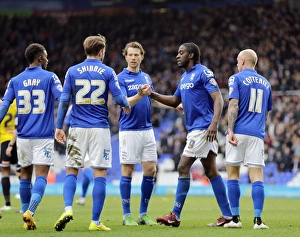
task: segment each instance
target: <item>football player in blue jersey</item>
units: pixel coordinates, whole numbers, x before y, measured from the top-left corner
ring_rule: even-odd
[[[118,74],[119,83],[122,90],[126,96],[131,106],[131,113],[127,115],[121,109],[119,123],[119,134],[120,162],[122,166],[122,176],[120,182],[120,192],[122,201],[123,213],[123,225],[129,226],[146,225],[156,225],[157,223],[150,219],[147,213],[149,203],[154,186],[154,180],[156,172],[157,158],[157,150],[155,137],[151,120],[151,97],[142,95],[150,95],[151,92],[150,87],[153,91],[151,77],[140,69],[140,64],[144,58],[145,52],[142,46],[139,42],[128,42],[123,50],[123,54],[127,63],[127,68],[124,68],[122,72]],[[141,194],[139,214],[137,222],[132,219],[132,214],[130,208],[131,184],[133,172],[136,164],[141,163],[143,170],[143,177],[141,185]]]
[[[120,89],[117,76],[113,69],[103,64],[106,48],[106,38],[101,35],[87,37],[83,43],[84,50],[87,57],[84,61],[69,68],[66,74],[63,90],[58,110],[55,138],[59,143],[64,144],[67,140],[66,149],[66,175],[63,189],[63,193],[65,208],[63,213],[54,225],[55,231],[62,231],[68,222],[73,219],[73,215],[72,206],[76,188],[77,175],[80,168],[84,167],[84,160],[87,153],[94,175],[94,185],[92,193],[93,204],[92,209],[92,218],[89,226],[89,230],[102,231],[107,231],[111,230],[100,221],[100,215],[102,211],[106,195],[106,177],[107,169],[111,168],[112,162],[111,137],[108,116],[108,93],[110,92],[117,104],[123,107],[125,113],[130,113],[130,104]],[[67,139],[63,127],[64,120],[71,100],[72,106],[70,113],[70,126]]]
[[[174,95],[163,95],[153,92],[150,97],[168,106],[177,107],[181,102],[183,107],[185,124],[188,133],[187,138],[186,145],[181,156],[178,166],[179,175],[175,203],[171,213],[157,218],[157,222],[166,225],[170,225],[176,227],[180,226],[180,217],[190,186],[190,169],[193,163],[199,159],[203,166],[206,175],[210,181],[217,201],[223,215],[215,222],[207,225],[210,226],[221,226],[231,221],[232,216],[228,201],[224,182],[217,169],[216,162],[216,158],[218,150],[218,142],[217,137],[218,125],[220,120],[224,102],[213,72],[205,66],[200,63],[200,51],[196,43],[185,43],[180,46],[176,57],[178,67],[185,69]]]
[[[269,227],[263,223],[261,219],[264,203],[264,186],[263,182],[264,152],[265,123],[269,113],[272,108],[272,92],[270,83],[262,76],[255,71],[255,67],[257,63],[258,59],[254,50],[250,49],[245,49],[238,54],[237,61],[237,67],[239,72],[230,77],[228,81],[229,93],[228,120],[228,133],[226,141],[226,165],[228,176],[227,186],[228,188],[228,195],[233,216],[232,221],[223,226],[235,228],[243,227],[239,217],[240,213],[240,204],[239,206],[240,194],[239,180],[240,174],[240,166],[243,165],[249,168],[249,177],[252,184],[252,196],[254,207],[254,229],[268,229]]]
[[[53,164],[54,142],[54,113],[55,99],[59,100],[62,90],[62,86],[58,77],[52,72],[45,70],[48,64],[47,53],[46,49],[41,45],[37,43],[32,43],[25,49],[25,56],[29,65],[23,72],[10,80],[0,108],[0,121],[2,121],[11,103],[16,99],[18,120],[17,129],[17,151],[21,167],[20,188],[20,196],[22,205],[24,228],[31,230],[36,229],[36,225],[33,217],[45,191],[49,169]],[[33,168],[34,168],[36,178],[32,188],[31,183]]]

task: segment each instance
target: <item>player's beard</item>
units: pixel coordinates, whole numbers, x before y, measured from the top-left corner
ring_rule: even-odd
[[[177,61],[177,64],[179,68],[186,68],[189,62],[187,61]]]
[[[47,66],[47,63],[45,63],[41,65],[42,69],[46,70]]]

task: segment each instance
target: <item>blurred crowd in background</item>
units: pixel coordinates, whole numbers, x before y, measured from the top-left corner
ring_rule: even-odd
[[[278,171],[283,172],[287,171],[297,173],[300,167],[300,105],[299,101],[300,67],[300,8],[289,8],[285,5],[278,4],[270,6],[228,6],[213,8],[200,6],[189,11],[172,9],[163,9],[141,10],[134,9],[113,14],[94,14],[82,12],[78,14],[35,14],[29,17],[23,16],[0,16],[0,95],[3,96],[8,81],[23,70],[28,65],[24,56],[24,51],[28,44],[34,42],[43,44],[47,48],[49,61],[48,70],[54,71],[63,83],[66,70],[71,66],[85,59],[82,43],[86,36],[100,33],[107,37],[107,51],[104,63],[112,67],[118,73],[126,66],[122,51],[126,43],[130,41],[137,41],[142,44],[146,52],[145,58],[142,64],[142,70],[146,72],[151,76],[156,91],[163,94],[173,94],[183,71],[177,65],[175,58],[179,46],[185,42],[195,42],[201,48],[201,63],[210,68],[214,73],[224,96],[225,104],[222,121],[219,127],[219,153],[224,156],[225,134],[227,127],[227,79],[236,72],[236,59],[239,51],[246,48],[252,48],[257,52],[259,59],[256,70],[268,79],[272,85],[274,101],[271,116],[267,122],[265,146],[266,158],[266,163],[276,163]],[[182,115],[174,109],[161,109],[153,107],[153,113],[152,120],[158,135],[159,155],[166,154],[171,154],[175,162],[175,169],[185,143],[186,132],[183,123]],[[112,135],[116,135],[118,131],[118,123],[119,109],[111,100],[110,105],[110,118]],[[220,170],[225,169],[224,165],[220,166]]]

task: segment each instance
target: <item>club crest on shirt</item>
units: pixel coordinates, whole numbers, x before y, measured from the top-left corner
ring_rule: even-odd
[[[150,84],[150,81],[148,77],[146,76],[144,76],[145,80],[146,80],[146,84]]]
[[[192,81],[195,77],[195,73],[192,73],[191,78],[190,76],[190,81]]]

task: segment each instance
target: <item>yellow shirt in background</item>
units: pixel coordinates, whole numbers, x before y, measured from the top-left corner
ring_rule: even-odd
[[[16,115],[17,117],[17,112],[16,101],[14,100],[12,104],[10,106],[7,113],[2,121],[0,125],[0,143],[2,143],[6,141],[10,141],[12,138],[14,134],[16,125],[15,123]]]

